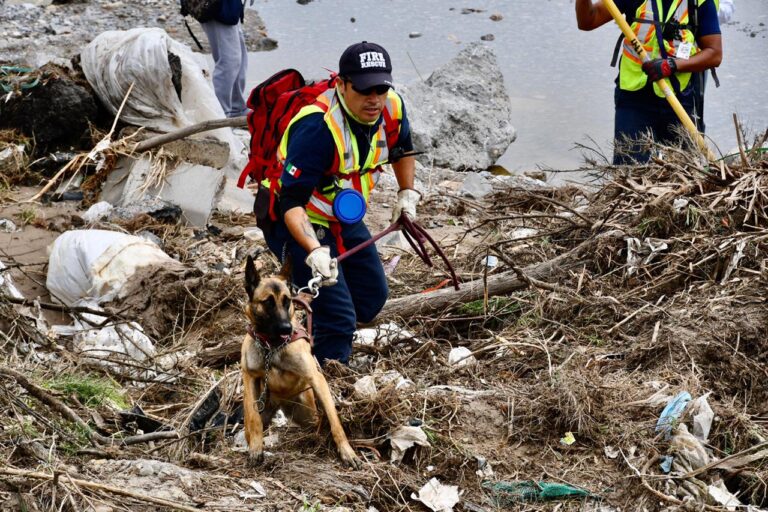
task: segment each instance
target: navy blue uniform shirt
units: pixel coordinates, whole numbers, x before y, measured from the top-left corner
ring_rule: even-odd
[[[656,105],[665,111],[669,108],[666,100],[657,96],[653,90],[652,82],[648,82],[645,87],[637,91],[623,91],[618,86],[619,80],[617,76],[616,81],[617,87],[616,96],[617,104],[627,105],[640,103],[646,106]],[[718,17],[717,9],[713,0],[707,0],[698,7],[698,37],[721,33]],[[642,4],[642,0],[614,0],[621,13],[635,13],[637,9]],[[692,83],[677,96],[684,106],[689,107],[693,105],[694,98]],[[662,0],[662,5],[664,9],[664,17],[666,17],[673,0]],[[657,0],[648,0],[654,2],[654,8]],[[689,0],[681,0],[685,3]]]
[[[333,178],[325,175],[333,164],[336,151],[336,146],[329,128],[325,122],[323,113],[313,113],[296,122],[290,129],[286,161],[286,170],[281,174],[282,186],[280,194],[280,205],[281,215],[290,209],[297,206],[305,207],[313,191],[318,185],[322,188],[331,184]],[[363,125],[353,120],[345,111],[345,118],[357,140],[359,157],[362,162],[368,154],[371,138],[376,134],[380,123],[384,121],[382,115],[374,126]],[[406,152],[413,151],[410,128],[404,103],[399,136],[395,146]]]

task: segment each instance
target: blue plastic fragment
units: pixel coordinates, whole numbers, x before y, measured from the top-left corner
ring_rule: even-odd
[[[668,439],[671,437],[671,431],[689,403],[692,399],[691,395],[687,391],[683,391],[669,401],[665,408],[663,410],[657,422],[655,430],[657,433],[661,432],[665,432],[665,438]]]
[[[674,459],[674,457],[670,455],[667,455],[663,457],[660,466],[663,472],[668,474],[671,470],[672,463]]]

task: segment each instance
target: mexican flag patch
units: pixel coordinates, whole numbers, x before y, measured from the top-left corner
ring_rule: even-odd
[[[286,172],[294,178],[299,178],[300,174],[301,174],[301,170],[298,168],[289,163],[287,163],[285,169]]]

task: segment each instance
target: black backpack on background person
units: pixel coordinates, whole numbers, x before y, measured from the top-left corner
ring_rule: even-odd
[[[191,16],[198,21],[202,23],[210,21],[217,15],[221,7],[222,0],[180,0],[181,9],[180,10],[182,16]]]

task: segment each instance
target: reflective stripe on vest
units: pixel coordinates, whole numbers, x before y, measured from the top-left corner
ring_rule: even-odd
[[[636,11],[635,20],[631,26],[638,39],[652,60],[661,56],[654,21],[654,9],[658,9],[659,18],[663,24],[675,20],[682,25],[687,25],[689,21],[688,0],[673,0],[665,17],[661,0],[646,0]],[[647,84],[647,76],[642,70],[640,58],[628,39],[624,38],[623,47],[619,76],[619,85],[622,90],[635,91],[642,89]],[[690,57],[699,52],[695,39],[695,34],[690,30],[684,29],[679,31],[681,40],[663,40],[668,57],[675,57],[681,44],[689,42],[692,46]],[[690,81],[691,73],[677,73],[676,77],[680,85],[680,90],[686,90]],[[657,96],[664,97],[663,91],[655,82],[653,86]],[[706,0],[697,0],[699,6]]]
[[[379,125],[377,131],[371,139],[368,153],[361,164],[356,137],[350,129],[342,107],[336,95],[335,89],[330,89],[317,98],[314,104],[302,108],[290,122],[284,134],[278,149],[278,158],[283,166],[286,162],[289,133],[293,124],[308,115],[315,113],[323,113],[325,122],[331,133],[335,144],[338,157],[338,167],[330,171],[337,179],[340,189],[353,188],[362,194],[367,205],[371,191],[379,181],[381,166],[388,161],[390,144],[394,144],[399,133],[402,116],[402,101],[394,91],[390,90],[385,105],[384,120],[395,120],[398,125],[394,129],[383,120]],[[306,207],[307,214],[312,223],[328,226],[328,222],[339,222],[333,214],[333,201],[339,189],[333,187],[324,193],[315,188]],[[387,140],[388,127],[393,135],[391,142]]]

